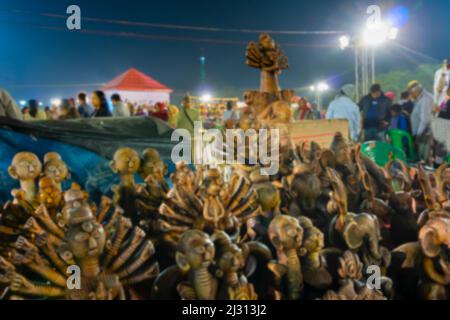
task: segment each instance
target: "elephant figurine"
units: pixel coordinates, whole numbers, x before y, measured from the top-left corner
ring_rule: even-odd
[[[289,210],[289,214],[295,216],[305,216],[312,220],[315,226],[325,233],[330,222],[330,216],[327,211],[321,187],[321,182],[317,176],[317,175],[309,171],[305,171],[305,172],[295,175],[289,188],[289,192],[292,200]]]
[[[281,215],[274,218],[270,224],[268,232],[270,240],[277,252],[277,261],[270,262],[268,267],[273,272],[281,291],[282,283],[287,286],[286,295],[288,299],[293,300],[299,299],[304,286],[301,265],[301,260],[298,252],[301,248],[304,232],[299,222],[296,218],[284,215]]]
[[[384,277],[381,278],[379,283],[380,287],[378,288],[369,287],[363,273],[363,264],[360,260],[357,254],[356,254],[351,251],[345,251],[339,259],[339,266],[337,271],[339,279],[339,287],[335,290],[328,290],[321,300],[385,300],[393,295],[392,294],[393,284],[391,279]]]
[[[450,245],[450,218],[442,216],[435,216],[428,219],[426,223],[420,228],[418,241],[402,245],[393,251],[393,255],[398,262],[398,265],[391,267],[390,272],[394,280],[399,279],[397,285],[399,292],[402,297],[418,298],[411,293],[419,291],[419,299],[434,300],[446,300],[450,298],[448,293],[450,288],[450,263],[449,259]]]
[[[216,276],[219,280],[219,293],[218,298],[224,300],[257,300],[258,295],[253,284],[249,282],[248,276],[251,276],[251,273],[260,271],[261,266],[257,264],[257,260],[249,259],[251,256],[263,258],[264,261],[270,261],[272,257],[270,249],[260,242],[252,241],[237,244],[232,242],[231,238],[223,231],[218,230],[210,237],[214,242],[216,249],[216,256],[215,260],[216,272]]]
[[[376,265],[387,268],[390,262],[390,258],[389,251],[380,245],[381,239],[380,228],[378,218],[374,215],[366,213],[357,214],[348,212],[347,207],[346,194],[344,185],[338,174],[335,170],[328,168],[328,173],[333,189],[333,199],[338,209],[338,214],[333,218],[329,227],[329,240],[331,244],[338,248],[346,250],[351,250],[359,254],[365,266]]]
[[[389,218],[390,222],[390,241],[393,249],[405,243],[418,241],[418,237],[419,227],[417,222],[418,218],[416,199],[421,193],[419,190],[407,192],[403,191],[388,194],[388,205],[393,211]]]
[[[187,231],[181,236],[175,256],[176,265],[166,269],[160,275],[155,281],[152,291],[152,298],[158,300],[174,299],[193,300],[213,300],[217,298],[218,290],[218,281],[211,271],[211,267],[214,261],[215,253],[215,246],[209,235],[199,230],[192,230]]]
[[[301,296],[308,297],[303,291],[306,286],[312,290],[325,290],[330,286],[333,280],[327,269],[327,264],[322,252],[324,245],[324,237],[321,231],[313,225],[312,221],[305,217],[296,218],[285,215],[275,216],[269,227],[269,237],[271,242],[276,250],[277,256],[277,261],[269,262],[269,268],[273,273],[277,281],[278,295],[280,298],[284,295],[287,299],[294,300],[299,299]]]

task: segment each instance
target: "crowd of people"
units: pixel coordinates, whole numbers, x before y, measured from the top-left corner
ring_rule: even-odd
[[[116,93],[109,96],[110,104],[108,98],[104,92],[99,90],[92,92],[89,102],[87,93],[82,92],[78,94],[76,100],[73,98],[56,101],[50,106],[43,107],[41,103],[34,99],[29,100],[21,109],[8,92],[0,88],[0,116],[18,120],[29,121],[62,120],[67,120],[83,118],[114,117],[153,117],[165,122],[173,128],[181,128],[193,132],[194,128],[194,122],[201,121],[201,116],[199,110],[193,107],[188,97],[184,98],[182,104],[182,108],[170,104],[166,102],[159,102],[154,104],[146,103],[141,104],[124,101],[120,95]],[[226,127],[233,126],[232,123],[236,124],[239,118],[239,114],[234,105],[230,103],[220,120],[220,125]]]
[[[345,119],[349,121],[351,136],[354,141],[388,141],[387,133],[392,130],[399,130],[412,137],[419,159],[427,163],[432,162],[433,148],[433,138],[431,124],[433,117],[450,119],[450,88],[447,93],[447,98],[439,106],[435,101],[433,95],[425,89],[419,81],[411,81],[404,92],[400,96],[398,100],[393,92],[384,92],[379,84],[372,84],[370,92],[361,99],[357,105],[352,99],[355,89],[354,85],[346,85],[342,87],[338,95],[330,104],[326,114],[326,119]]]
[[[93,92],[89,104],[87,94],[83,92],[79,93],[76,100],[74,98],[57,100],[50,106],[42,107],[40,103],[34,99],[29,100],[21,109],[7,91],[0,89],[0,116],[6,117],[19,120],[30,121],[57,120],[66,120],[82,118],[115,117],[148,116],[154,117],[169,123],[172,127],[176,127],[179,111],[177,107],[164,102],[159,102],[155,104],[137,104],[124,101],[119,94],[115,93],[110,98],[111,104],[108,103],[108,99],[104,92],[98,90]]]

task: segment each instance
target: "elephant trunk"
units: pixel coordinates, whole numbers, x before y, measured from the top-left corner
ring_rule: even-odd
[[[433,260],[429,258],[425,258],[424,261],[424,268],[426,273],[429,277],[431,280],[440,285],[445,286],[449,285],[450,283],[450,275],[447,271],[447,273],[442,274],[436,270]],[[442,266],[442,263],[446,262],[440,261]],[[447,266],[447,270],[448,272],[448,268]]]
[[[211,300],[215,299],[213,287],[213,279],[211,275],[206,267],[203,267],[195,271],[194,276],[194,286],[198,301],[199,300]]]
[[[287,276],[289,291],[289,298],[294,301],[300,297],[300,293],[303,287],[303,278],[301,270],[301,265],[300,260],[295,249],[291,249],[286,252],[287,260]]]
[[[380,238],[378,235],[379,230],[373,230],[372,233],[375,232],[375,233],[370,235],[369,238],[369,246],[370,256],[377,260],[379,260],[382,258],[382,254],[380,249],[380,245],[379,242]]]

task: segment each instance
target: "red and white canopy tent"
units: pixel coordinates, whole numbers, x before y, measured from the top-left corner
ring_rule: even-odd
[[[134,68],[132,68],[107,83],[101,88],[109,98],[113,93],[118,93],[121,97],[123,101],[140,104],[154,104],[160,102],[170,103],[170,95],[173,91],[173,90],[164,85]]]

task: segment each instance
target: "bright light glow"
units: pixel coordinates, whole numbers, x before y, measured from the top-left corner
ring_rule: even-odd
[[[42,102],[41,102],[39,102],[39,106],[41,106],[42,108],[43,104]]]
[[[320,92],[326,91],[329,90],[329,86],[328,84],[324,82],[320,82],[317,86],[317,90]]]
[[[350,44],[350,37],[348,36],[343,36],[339,38],[339,42],[340,48],[341,50],[345,50]]]
[[[397,28],[392,28],[389,30],[388,37],[391,40],[395,40],[397,38],[399,31],[399,29]]]
[[[204,94],[203,96],[202,94],[201,101],[205,103],[209,103],[212,99],[212,98],[211,94]]]
[[[320,82],[316,85],[314,85],[310,86],[310,90],[313,92],[323,92],[329,90],[329,85],[327,83],[323,82]]]
[[[26,100],[20,100],[19,102],[22,107],[24,107],[26,104],[27,103]]]
[[[53,98],[52,100],[51,98],[51,104],[55,106],[59,107],[61,103],[61,99],[57,98]]]
[[[369,46],[377,46],[382,44],[388,40],[395,40],[397,37],[399,32],[398,28],[390,27],[387,23],[381,22],[371,26],[366,27],[363,33],[363,39],[365,44]]]

